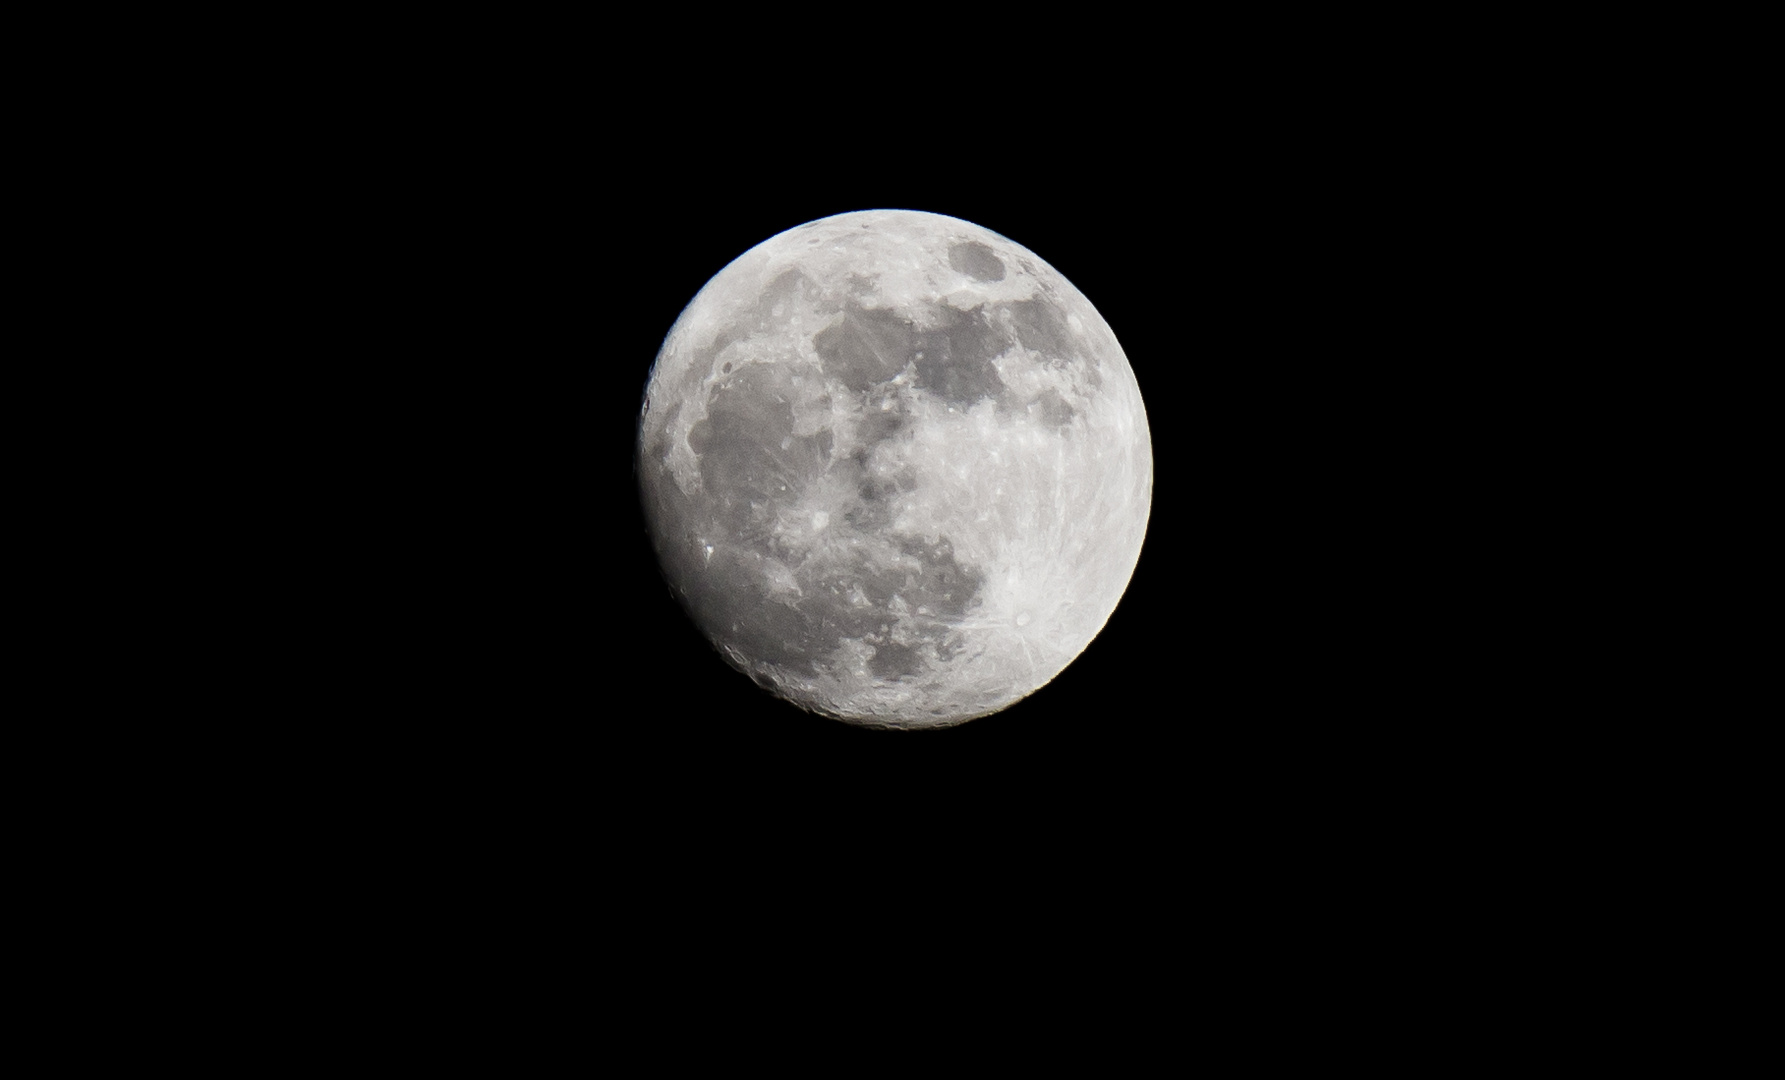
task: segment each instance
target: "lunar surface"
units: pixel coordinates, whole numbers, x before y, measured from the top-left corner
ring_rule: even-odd
[[[1047,684],[1084,650],[1114,612],[1138,561],[1150,509],[1152,462],[1148,425],[1136,379],[1111,330],[1078,289],[1028,249],[967,221],[921,212],[880,210],[831,216],[778,234],[739,257],[706,284],[673,325],[654,363],[640,420],[637,467],[646,519],[669,587],[728,662],[776,694],[806,709],[852,723],[899,728],[939,727],[996,712]]]

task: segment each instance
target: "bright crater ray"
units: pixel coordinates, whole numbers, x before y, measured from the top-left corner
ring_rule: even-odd
[[[670,330],[651,372],[639,432],[638,467],[645,513],[666,579],[696,622],[731,664],[800,707],[851,722],[892,727],[941,726],[998,711],[1048,683],[1085,648],[1112,614],[1137,564],[1150,508],[1152,465],[1147,421],[1136,380],[1112,332],[1084,296],[1043,260],[1010,240],[962,220],[913,211],[867,211],[822,219],[779,234],[738,257],[701,290]]]

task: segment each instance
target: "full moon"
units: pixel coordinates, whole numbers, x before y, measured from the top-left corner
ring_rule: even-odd
[[[780,697],[805,709],[854,724],[898,728],[941,727],[1000,711],[1049,683],[1086,648],[1112,615],[1137,565],[1149,516],[1152,480],[1150,432],[1136,378],[1112,331],[1087,299],[1056,270],[1023,246],[964,220],[916,211],[876,210],[827,217],[778,234],[736,258],[701,289],[670,329],[651,370],[639,425],[637,468],[646,523],[670,589],[728,662]]]

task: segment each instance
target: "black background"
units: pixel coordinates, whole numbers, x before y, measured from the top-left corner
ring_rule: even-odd
[[[680,104],[661,84],[692,65],[617,34],[591,54],[553,60],[531,40],[500,65],[482,48],[436,54],[451,78],[398,77],[387,94],[349,92],[324,116],[306,104],[314,78],[296,80],[303,132],[258,112],[243,125],[276,135],[257,157],[220,132],[221,167],[181,181],[199,201],[232,196],[209,259],[225,285],[191,300],[206,320],[224,298],[231,356],[270,340],[276,364],[232,363],[195,389],[245,430],[271,425],[278,455],[246,455],[198,552],[245,562],[212,626],[228,647],[186,657],[244,693],[174,754],[239,791],[192,786],[195,820],[241,822],[242,841],[214,858],[232,876],[241,852],[271,856],[270,892],[318,897],[379,943],[408,927],[420,956],[456,968],[467,936],[541,959],[580,996],[627,953],[680,992],[740,942],[766,954],[736,971],[775,970],[778,920],[800,923],[845,974],[901,964],[869,950],[889,925],[945,922],[972,946],[994,940],[1040,973],[1101,964],[1141,988],[1188,974],[1216,952],[1277,990],[1267,951],[1349,946],[1335,990],[1378,962],[1362,922],[1401,928],[1444,917],[1451,897],[1488,895],[1481,857],[1524,854],[1496,835],[1559,755],[1543,712],[1591,705],[1542,697],[1531,674],[1566,662],[1567,624],[1540,641],[1503,624],[1540,620],[1502,566],[1550,541],[1544,514],[1512,523],[1490,469],[1524,438],[1523,417],[1476,404],[1547,398],[1542,342],[1513,316],[1560,302],[1525,270],[1558,249],[1519,243],[1520,191],[1546,191],[1548,165],[1495,156],[1461,94],[1433,95],[1422,72],[1373,75],[1340,51],[1329,66],[1205,62],[1230,48],[1210,35],[1147,65],[1158,80],[1145,88],[1067,68],[1075,45],[1013,83],[907,82],[903,60],[855,71],[856,51],[736,60],[723,85]],[[677,314],[709,278],[748,248],[806,220],[877,206],[952,214],[1001,233],[1046,259],[1089,297],[1123,344],[1148,408],[1154,455],[1152,519],[1134,580],[1103,633],[1051,684],[1006,711],[939,732],[870,732],[787,707],[726,666],[669,596],[644,533],[633,468],[637,416],[650,363]],[[658,79],[588,79],[634,49],[659,53]],[[921,999],[980,1003],[973,973]],[[145,742],[170,742],[152,711],[185,707],[173,696],[142,711]],[[275,492],[263,516],[243,513],[239,492]],[[825,914],[870,934],[814,934]],[[205,445],[207,459],[266,435]],[[700,966],[665,962],[677,945]]]
[[[357,670],[377,668],[397,720],[376,728],[376,761],[422,753],[424,782],[481,791],[469,805],[537,819],[579,821],[596,799],[608,842],[671,858],[683,843],[734,857],[784,836],[852,848],[868,835],[958,853],[1072,843],[1153,861],[1183,838],[1225,844],[1284,820],[1314,831],[1333,814],[1401,813],[1464,779],[1490,739],[1474,722],[1494,689],[1453,629],[1481,568],[1457,543],[1483,526],[1453,501],[1468,467],[1444,445],[1487,348],[1477,314],[1460,311],[1455,255],[1481,226],[1444,203],[1446,163],[1296,109],[1263,126],[1214,111],[1123,129],[1064,121],[950,140],[924,129],[855,141],[846,126],[780,143],[755,125],[732,139],[727,115],[683,118],[646,138],[600,128],[570,139],[556,125],[495,127],[477,156],[433,161],[358,210],[380,227],[351,279],[382,308],[386,340],[354,342],[383,372],[366,390],[368,427],[402,415],[399,443],[360,489],[371,512],[402,523],[394,538],[359,536],[390,621],[356,607]],[[1092,301],[1123,345],[1147,405],[1154,456],[1154,494],[1145,548],[1123,601],[1088,649],[1048,686],[1003,712],[937,732],[874,732],[805,713],[770,696],[725,664],[669,595],[644,532],[634,470],[636,424],[651,361],[683,306],[734,257],[781,231],[827,215],[881,206],[955,215],[1003,234],[1050,262]]]
[[[594,567],[599,615],[592,659],[614,680],[590,694],[598,728],[644,758],[619,768],[663,778],[662,807],[725,819],[786,803],[838,827],[937,828],[1022,821],[1025,836],[1044,822],[1154,837],[1194,801],[1255,783],[1277,792],[1290,772],[1319,777],[1370,706],[1348,695],[1346,665],[1371,617],[1333,594],[1351,585],[1324,577],[1343,548],[1344,513],[1306,503],[1314,471],[1335,454],[1308,426],[1336,404],[1306,380],[1346,347],[1334,341],[1332,282],[1319,300],[1300,285],[1336,238],[1296,235],[1311,193],[1209,183],[1203,168],[1148,144],[1091,136],[1073,154],[1025,163],[989,156],[972,168],[940,170],[919,151],[789,174],[771,155],[662,163],[662,188],[616,206],[618,288],[604,296],[599,368],[614,371],[615,385],[597,396],[601,441],[590,498],[604,538],[622,541]],[[629,490],[632,430],[651,358],[683,304],[733,257],[780,231],[826,215],[877,206],[916,209],[962,217],[1014,239],[1050,262],[1091,299],[1124,346],[1148,407],[1156,476],[1146,544],[1126,595],[1101,635],[1051,684],[1005,711],[939,732],[872,732],[808,714],[774,699],[724,663],[677,606],[660,579]]]

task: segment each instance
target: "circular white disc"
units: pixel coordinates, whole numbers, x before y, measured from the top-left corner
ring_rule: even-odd
[[[892,727],[940,726],[998,711],[1048,683],[1088,645],[1115,609],[1138,561],[1150,508],[1152,461],[1147,421],[1135,377],[1112,332],[1084,296],[1035,253],[963,220],[921,212],[881,210],[831,216],[781,233],[738,257],[700,291],[670,330],[652,370],[640,424],[638,469],[646,515],[666,578],[696,622],[732,664],[790,702],[846,721]]]

